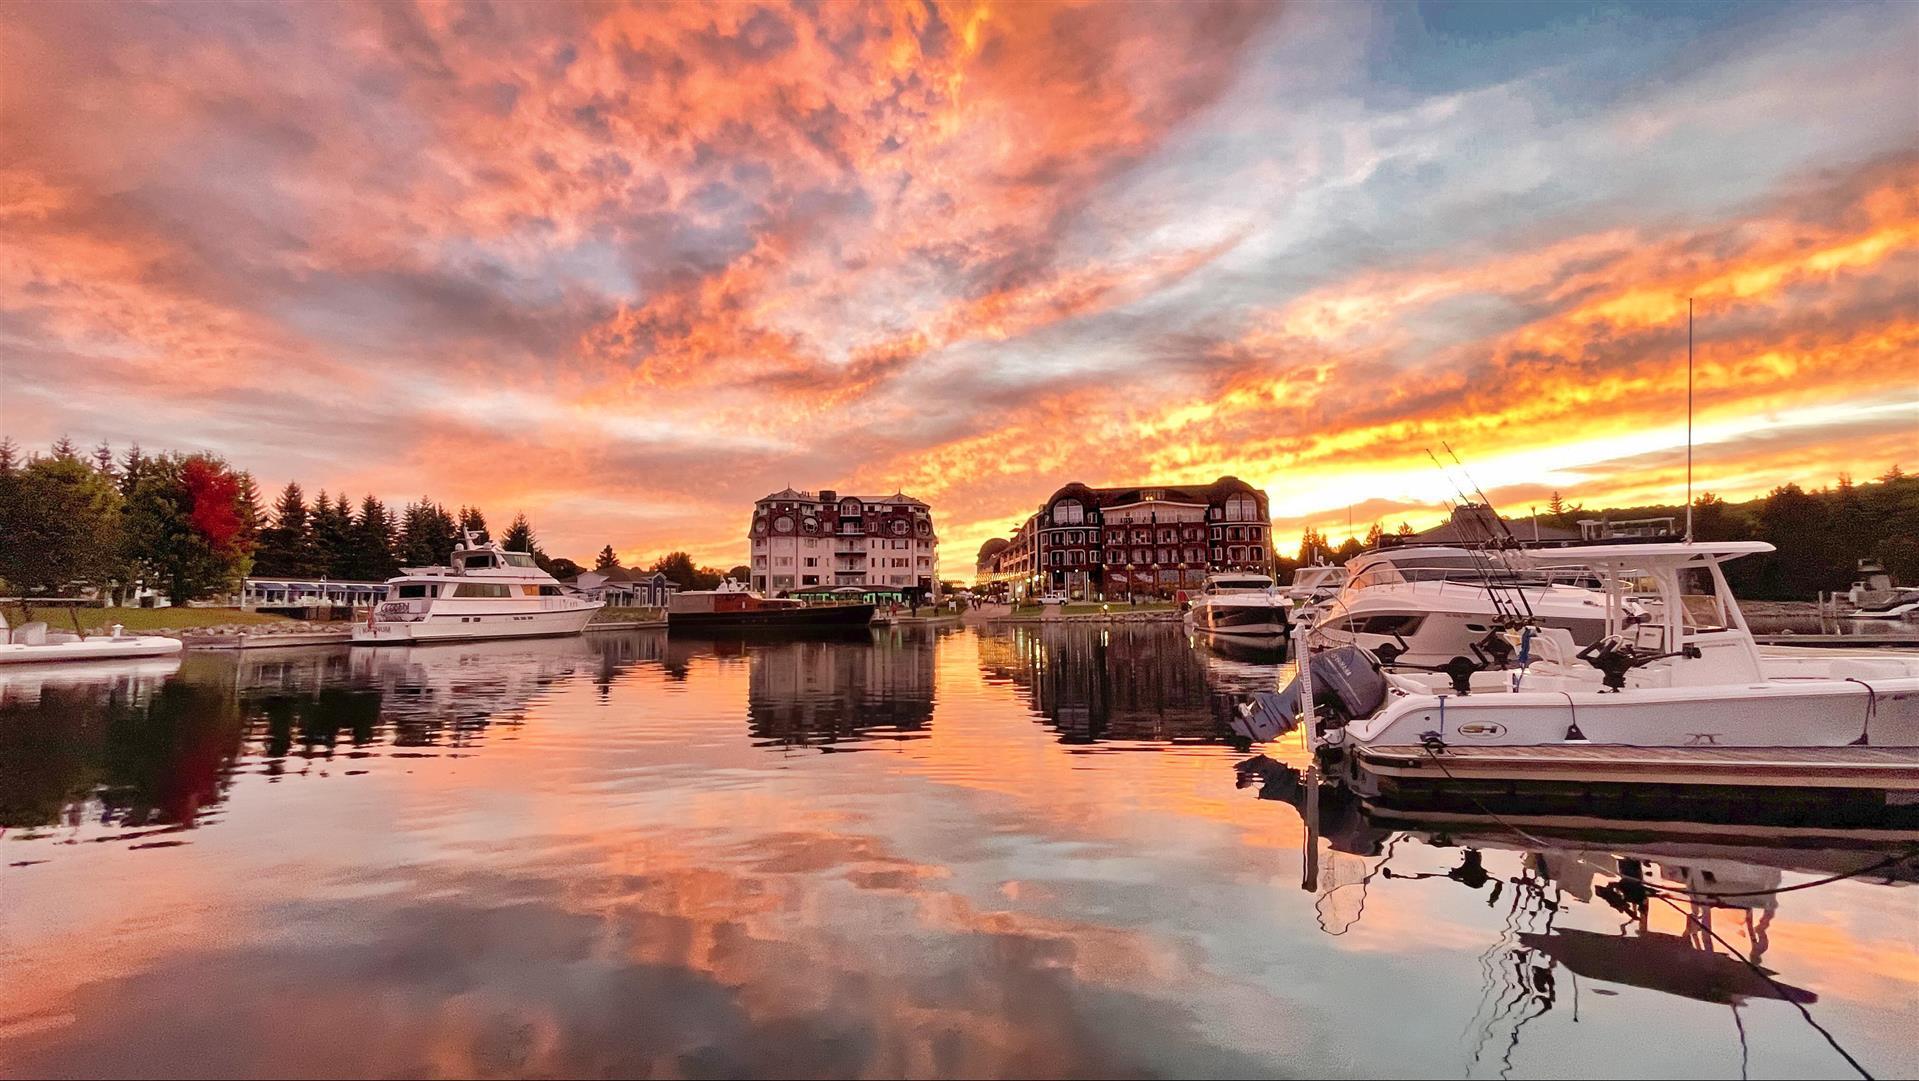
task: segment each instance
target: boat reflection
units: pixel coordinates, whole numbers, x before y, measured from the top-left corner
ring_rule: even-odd
[[[1487,908],[1505,909],[1501,932],[1480,957],[1486,983],[1474,1024],[1473,1066],[1493,1052],[1509,1068],[1524,1026],[1560,1003],[1562,974],[1602,985],[1630,987],[1731,1008],[1743,1050],[1745,1031],[1737,1010],[1751,999],[1769,999],[1807,1005],[1819,996],[1787,981],[1764,963],[1786,896],[1812,885],[1851,881],[1901,889],[1919,880],[1919,832],[1883,829],[1782,832],[1757,810],[1750,821],[1644,823],[1634,820],[1528,818],[1522,805],[1477,814],[1433,813],[1424,821],[1400,811],[1377,811],[1304,771],[1261,755],[1237,764],[1238,786],[1297,809],[1307,823],[1302,888],[1315,893],[1322,931],[1344,936],[1362,922],[1369,894],[1398,882],[1442,880],[1485,895]],[[1410,852],[1458,851],[1456,863],[1444,868],[1406,868],[1394,863],[1401,846]],[[1559,924],[1619,920],[1614,932]]]
[[[302,773],[336,758],[428,757],[439,749],[471,750],[493,725],[518,723],[528,704],[555,682],[588,671],[604,686],[623,668],[661,658],[665,637],[657,633],[492,641],[404,648],[332,647],[239,650],[40,672],[17,667],[0,677],[0,828],[100,830],[121,839],[138,839],[213,823],[236,775],[252,769],[274,780]]]

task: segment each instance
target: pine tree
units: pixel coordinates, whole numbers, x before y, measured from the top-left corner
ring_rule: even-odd
[[[10,437],[0,436],[0,476],[11,476],[20,465],[17,446]]]
[[[438,563],[436,538],[437,530],[433,504],[425,496],[418,501],[407,504],[402,513],[399,529],[399,538],[396,546],[398,558],[403,566],[430,566]]]
[[[149,460],[143,455],[139,445],[136,441],[131,446],[122,460],[119,481],[123,499],[130,499],[139,481],[149,467]]]
[[[609,543],[598,554],[594,567],[594,571],[605,571],[620,566],[619,557]]]
[[[108,480],[117,484],[118,478],[118,469],[109,443],[103,441],[95,447],[93,454],[94,468],[102,476]]]
[[[1415,532],[1408,522],[1402,520],[1396,531],[1396,535],[1400,537],[1411,537],[1415,535]]]
[[[323,488],[316,502],[312,516],[314,545],[316,556],[315,565],[319,573],[332,578],[350,578],[352,519],[350,507],[344,494],[336,501],[330,499]]]
[[[343,577],[361,581],[383,581],[397,573],[397,562],[394,555],[394,537],[391,519],[382,502],[369,493],[363,499],[359,514],[351,523]]]
[[[52,446],[52,454],[55,459],[63,461],[78,460],[78,449],[68,436],[63,434]]]
[[[501,542],[503,548],[509,551],[525,552],[531,554],[539,550],[527,516],[523,512],[517,514]]]
[[[1379,523],[1375,521],[1369,529],[1364,542],[1366,548],[1373,549],[1378,547],[1381,539],[1384,535],[1384,531]]]
[[[262,531],[255,562],[255,572],[263,576],[286,577],[315,575],[321,572],[316,564],[312,531],[302,489],[297,482],[290,482],[275,502],[273,524]]]
[[[476,534],[475,541],[481,545],[491,541],[484,515],[479,508],[462,506],[459,513],[458,528],[464,531],[471,531]]]

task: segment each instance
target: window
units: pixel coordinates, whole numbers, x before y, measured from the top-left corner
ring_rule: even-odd
[[[490,583],[459,583],[453,595],[457,597],[502,598],[509,596],[509,588],[506,584]]]
[[[509,552],[504,555],[507,565],[517,567],[536,567],[537,563],[532,555],[518,552]]]
[[[407,584],[397,587],[395,595],[400,598],[424,598],[429,596],[429,586],[425,584]]]
[[[497,566],[494,558],[489,554],[470,557],[464,561],[464,566],[469,569],[489,569]]]
[[[802,564],[806,567],[818,567],[818,561],[817,557],[805,557]]]
[[[1354,632],[1361,633],[1392,636],[1396,635],[1401,636],[1415,633],[1423,623],[1424,614],[1389,614],[1364,617],[1353,622],[1352,627]]]
[[[563,590],[558,585],[540,585],[538,592],[540,596],[559,596],[563,594]]]
[[[1257,501],[1253,496],[1241,494],[1230,497],[1226,502],[1225,513],[1226,520],[1248,522],[1258,520]]]
[[[1255,561],[1263,561],[1265,557],[1262,546],[1252,546],[1249,550],[1251,559]]]
[[[1061,500],[1053,506],[1053,520],[1055,525],[1075,525],[1084,523],[1084,508],[1077,500]]]

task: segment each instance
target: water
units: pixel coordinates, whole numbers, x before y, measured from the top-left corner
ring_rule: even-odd
[[[37,1075],[1023,1075],[1739,1076],[1848,1076],[1847,1064],[1800,1015],[1793,999],[1881,1077],[1919,1073],[1919,892],[1857,879],[1710,910],[1712,930],[1773,973],[1768,985],[1663,902],[1636,900],[1621,857],[1641,859],[1646,880],[1736,890],[1791,884],[1868,864],[1912,840],[1848,834],[1800,847],[1589,833],[1524,840],[1487,821],[1454,823],[1448,837],[1323,808],[1311,846],[1297,800],[1297,745],[1252,761],[1222,741],[1229,695],[1277,681],[1273,658],[1208,653],[1166,626],[885,632],[872,640],[737,644],[630,633],[531,643],[209,655],[106,669],[0,673],[0,1075]]]

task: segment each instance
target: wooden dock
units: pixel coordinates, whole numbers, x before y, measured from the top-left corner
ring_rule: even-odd
[[[268,648],[284,648],[346,644],[350,642],[352,631],[348,630],[298,633],[234,634],[210,635],[184,635],[181,640],[188,650],[238,650]]]
[[[1373,775],[1399,779],[1516,782],[1868,789],[1919,794],[1919,748],[1835,747],[1772,748],[1668,747],[1570,744],[1516,747],[1450,747],[1435,754],[1420,746],[1369,746],[1354,752],[1359,767]]]

